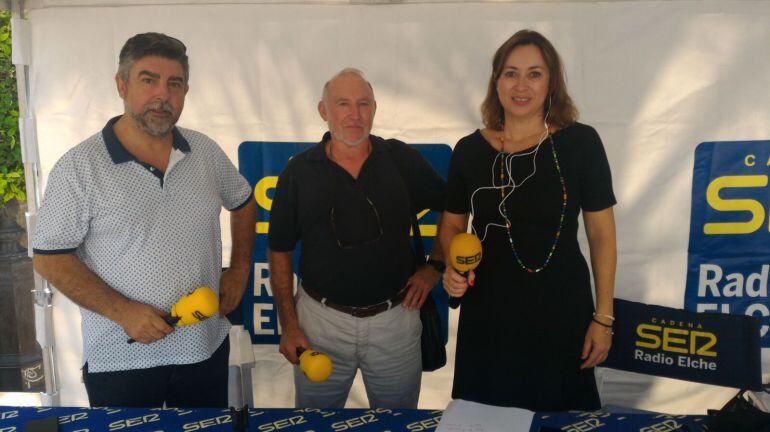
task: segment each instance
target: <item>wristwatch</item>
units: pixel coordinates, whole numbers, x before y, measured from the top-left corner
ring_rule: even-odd
[[[438,271],[439,273],[443,273],[445,270],[445,264],[441,261],[433,259],[427,259],[426,264],[432,267]]]

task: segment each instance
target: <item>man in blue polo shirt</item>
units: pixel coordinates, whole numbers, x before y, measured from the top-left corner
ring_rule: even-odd
[[[280,350],[289,361],[297,364],[297,348],[313,348],[328,354],[333,362],[333,374],[323,383],[312,383],[295,368],[294,378],[297,407],[344,407],[357,370],[361,370],[370,406],[381,408],[417,408],[421,376],[421,326],[419,310],[444,269],[440,246],[435,247],[427,264],[417,266],[410,239],[411,215],[426,208],[443,211],[445,198],[445,184],[418,151],[397,140],[386,140],[370,134],[376,109],[372,87],[359,70],[349,68],[341,71],[325,84],[317,110],[330,129],[315,147],[293,157],[279,177],[271,210],[269,237],[270,276],[282,330]],[[292,296],[292,253],[298,241],[302,244],[299,270],[301,285],[295,300]]]
[[[164,406],[174,407],[227,406],[228,322],[224,316],[238,306],[249,274],[254,236],[255,207],[250,187],[217,144],[201,133],[175,126],[182,111],[188,87],[189,69],[185,44],[174,38],[153,32],[130,37],[120,52],[116,85],[125,106],[125,113],[110,120],[103,130],[71,149],[59,160],[50,173],[33,243],[35,270],[81,308],[84,355],[83,376],[91,406]],[[220,315],[191,326],[172,328],[162,318],[178,299],[200,286],[208,286],[220,295]],[[219,217],[222,207],[229,209],[233,243],[229,268],[221,273],[221,239]],[[140,342],[128,345],[127,338]]]

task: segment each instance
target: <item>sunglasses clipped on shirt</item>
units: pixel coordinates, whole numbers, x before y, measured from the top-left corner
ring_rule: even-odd
[[[352,249],[373,244],[380,240],[383,235],[383,229],[379,213],[372,200],[367,196],[363,196],[364,200],[360,198],[350,200],[343,206],[333,205],[330,211],[330,219],[332,231],[337,244],[342,249]]]

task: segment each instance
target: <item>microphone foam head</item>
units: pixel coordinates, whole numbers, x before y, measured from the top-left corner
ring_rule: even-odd
[[[299,359],[300,363],[300,369],[309,380],[313,382],[321,382],[327,380],[331,374],[333,369],[331,359],[326,355],[318,351],[308,349],[301,354]]]
[[[474,269],[479,265],[482,255],[482,246],[478,237],[470,233],[458,233],[452,240],[450,244],[450,257],[453,268],[460,273],[464,273]]]
[[[216,314],[219,308],[218,297],[210,287],[199,287],[186,296],[181,298],[172,308],[172,315],[180,318],[177,325],[180,326],[196,324]]]

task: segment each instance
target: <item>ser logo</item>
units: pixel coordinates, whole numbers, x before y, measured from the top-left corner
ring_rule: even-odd
[[[439,412],[437,416],[423,420],[411,423],[407,425],[407,430],[413,432],[420,432],[424,431],[433,430],[438,426],[442,418],[443,413]]]
[[[681,430],[683,425],[679,423],[674,420],[664,420],[664,421],[648,426],[639,429],[640,432],[671,432]]]
[[[600,428],[606,425],[606,424],[597,419],[588,419],[579,422],[564,426],[559,430],[566,432],[580,432],[589,431]]]
[[[187,423],[183,425],[182,430],[186,432],[191,431],[195,431],[200,430],[219,425],[231,423],[232,419],[231,415],[224,415],[216,417],[202,420],[199,421]]]
[[[707,235],[727,235],[750,234],[759,230],[764,223],[766,214],[765,207],[762,202],[747,196],[737,196],[742,192],[746,194],[757,194],[762,192],[757,189],[768,187],[768,174],[757,173],[758,169],[770,171],[770,156],[758,156],[746,149],[746,153],[730,153],[730,157],[744,174],[736,174],[735,164],[728,175],[716,176],[709,182],[705,192],[706,201],[710,208],[721,214],[726,213],[736,217],[740,214],[750,215],[750,220],[723,222],[708,222],[703,224],[703,233]]]
[[[160,414],[148,414],[147,415],[116,421],[109,423],[109,431],[122,430],[120,429],[131,428],[141,425],[160,421]]]
[[[595,412],[586,412],[578,414],[577,417],[581,418],[581,421],[570,424],[562,427],[560,430],[567,432],[585,432],[595,430],[607,425],[599,419],[608,418],[612,414],[608,413],[597,411]]]
[[[16,410],[12,411],[0,412],[0,420],[10,419],[19,417],[19,411]]]
[[[640,432],[671,432],[675,431],[682,430],[684,425],[676,421],[676,419],[682,419],[686,417],[680,416],[659,415],[654,417],[656,419],[665,419],[656,423],[639,429]]]
[[[282,429],[291,426],[299,425],[308,423],[306,418],[301,415],[297,416],[294,416],[269,423],[262,424],[258,426],[258,430],[262,432],[270,432]]]
[[[343,431],[356,428],[372,423],[379,422],[378,418],[373,414],[365,414],[358,417],[337,422],[333,423],[331,426],[334,431]]]
[[[714,347],[717,343],[717,336],[711,332],[703,331],[702,326],[697,324],[652,318],[652,323],[639,324],[636,328],[636,333],[639,338],[635,342],[634,359],[638,361],[653,364],[698,370],[707,370],[714,371],[718,369],[718,363],[716,362],[717,352]]]
[[[717,357],[717,352],[713,349],[717,342],[717,337],[714,333],[702,331],[699,324],[696,329],[672,327],[668,326],[650,323],[645,323],[637,325],[636,332],[639,337],[635,343],[636,347],[652,349],[661,349],[667,352],[682,354],[693,354],[702,356],[713,357]]]
[[[722,190],[726,192],[730,189],[749,188],[765,188],[768,184],[768,175],[730,175],[716,178],[709,183],[706,193],[706,200],[710,207],[719,212],[747,212],[751,214],[751,219],[747,221],[735,222],[708,222],[703,225],[703,232],[707,235],[725,235],[748,234],[754,233],[761,228],[765,220],[766,211],[762,203],[750,198],[722,198],[720,194]],[[770,224],[767,229],[770,230]]]
[[[481,252],[477,253],[477,254],[469,256],[456,256],[456,263],[460,265],[468,265],[472,264],[477,263],[481,260],[482,254]]]
[[[59,416],[59,424],[64,424],[73,423],[82,420],[86,420],[89,418],[87,412],[78,412],[73,414],[65,416]]]

